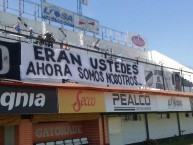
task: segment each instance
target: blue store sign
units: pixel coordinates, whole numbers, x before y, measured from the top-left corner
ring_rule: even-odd
[[[62,8],[56,6],[45,2],[42,2],[42,18],[48,20],[63,24],[73,27],[74,27],[74,17],[73,19],[74,13],[68,10],[66,10]]]

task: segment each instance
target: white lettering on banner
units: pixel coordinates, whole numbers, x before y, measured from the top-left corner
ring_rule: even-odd
[[[59,126],[55,127],[51,127],[41,128],[36,128],[35,133],[36,137],[39,138],[50,137],[54,136],[69,135],[81,134],[82,133],[81,128],[81,126]]]
[[[12,92],[7,92],[3,93],[0,97],[0,105],[7,107],[8,107],[8,110],[12,110],[14,106],[15,107],[21,106],[23,107],[27,106],[30,107],[35,106],[39,107],[43,107],[45,103],[45,95],[43,93],[39,93],[35,95],[34,93],[29,93],[31,94],[20,92],[16,92],[18,93]]]
[[[144,111],[155,111],[156,105],[156,101],[155,97],[149,95],[135,94],[116,93],[115,93],[105,93],[106,101],[106,111],[109,112],[127,112]]]
[[[57,80],[68,79],[73,82],[79,82],[89,84],[103,85],[105,86],[107,85],[131,87],[139,87],[143,85],[145,80],[144,77],[144,71],[141,65],[130,62],[124,63],[117,62],[100,57],[85,56],[84,54],[78,54],[63,50],[59,49],[46,48],[37,46],[34,46],[27,44],[22,43],[21,48],[22,52],[21,59],[21,80],[28,80],[35,81],[33,80],[38,79]],[[26,55],[31,54],[33,55]]]

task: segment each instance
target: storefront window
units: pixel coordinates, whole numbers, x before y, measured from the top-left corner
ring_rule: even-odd
[[[84,145],[88,145],[88,138],[86,137],[82,138],[69,139],[63,140],[53,141],[41,143],[37,143],[34,145],[81,145],[79,144]]]

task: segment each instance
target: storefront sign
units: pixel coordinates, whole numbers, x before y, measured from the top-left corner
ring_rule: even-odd
[[[74,27],[72,26],[74,26],[74,22],[73,17],[74,13],[68,10],[66,10],[62,8],[56,6],[45,2],[42,2],[42,18],[45,19],[56,22],[70,26]]]
[[[145,112],[156,111],[156,98],[153,96],[149,95],[137,94],[119,93],[105,93],[106,101],[106,112]]]
[[[76,27],[82,29],[82,30],[91,32],[95,33],[99,33],[99,23],[98,21],[91,18],[85,16],[81,16],[73,12],[59,7],[48,3],[46,2],[42,2],[42,18],[47,20],[56,22],[58,23],[67,25],[72,27]]]
[[[132,36],[131,39],[134,44],[140,47],[143,47],[145,45],[145,41],[138,35],[139,36]]]
[[[50,140],[52,140],[50,141],[59,139],[72,138],[81,137],[83,134],[83,128],[81,123],[77,122],[78,123],[72,122],[68,123],[56,123],[38,124],[33,126],[34,137],[33,138],[34,142],[41,142]]]
[[[128,40],[131,45],[142,48],[147,48],[148,46],[147,45],[147,41],[146,37],[136,34],[130,33],[128,33]]]
[[[20,78],[20,61],[21,53],[20,55],[21,50],[21,46],[20,43],[14,43],[4,42],[0,41],[0,76],[1,78],[10,79],[15,79],[19,80]]]
[[[79,90],[74,90],[58,89],[59,105],[60,114],[61,113],[80,113],[97,112],[105,112],[105,105],[103,92],[92,91],[88,90],[87,91]]]
[[[156,96],[157,100],[158,111],[191,111],[190,101],[188,97],[183,97],[167,96]]]
[[[83,16],[78,15],[74,15],[74,26],[83,30],[95,33],[99,33],[99,22],[96,20]]]
[[[110,60],[100,57],[93,57],[88,55],[80,54],[59,49],[46,48],[37,46],[33,46],[28,44],[22,43],[21,70],[21,76],[22,80],[35,81],[49,81],[53,82],[54,81],[61,82],[65,79],[69,79],[72,82],[78,82],[88,84],[99,85],[108,86],[106,85],[113,86],[119,86],[137,88],[144,84],[144,70],[142,65],[131,62],[124,62],[122,63]]]
[[[52,88],[42,88],[26,87],[22,87],[4,86],[0,86],[0,114],[18,114],[43,113],[58,113],[58,108],[57,106],[58,102],[57,98],[56,89]]]

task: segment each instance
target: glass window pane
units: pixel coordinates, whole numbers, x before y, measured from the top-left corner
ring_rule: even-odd
[[[46,145],[55,145],[55,143],[53,142],[47,142]]]
[[[64,145],[64,144],[63,140],[59,140],[61,141],[56,141],[56,145]]]

